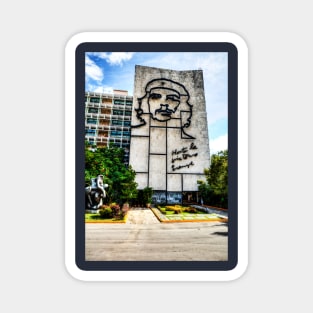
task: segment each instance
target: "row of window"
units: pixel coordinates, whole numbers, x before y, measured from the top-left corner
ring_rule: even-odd
[[[132,101],[126,100],[126,103],[124,100],[114,99],[113,102],[115,104],[122,105],[126,104],[127,105],[132,105]],[[94,103],[100,103],[100,98],[91,98],[90,97],[89,102]],[[86,98],[85,96],[85,102],[89,101],[88,100],[87,96]]]
[[[113,115],[124,115],[124,113],[125,111],[125,115],[130,116],[131,116],[131,111],[115,110],[113,110]],[[98,114],[99,113],[99,109],[97,108],[88,108],[88,113]]]
[[[128,105],[132,105],[132,101],[126,101],[126,102],[122,100],[114,100],[113,103],[119,105],[124,105],[124,104]]]
[[[126,137],[131,135],[131,132],[130,131],[126,131],[122,132],[122,131],[113,130],[109,132],[111,136],[119,137],[123,136]],[[96,130],[94,129],[85,129],[85,135],[90,136],[95,136],[96,134]]]
[[[111,132],[110,130],[110,135],[113,136],[119,137],[120,136],[130,136],[131,134],[131,132],[129,131],[123,131],[125,132],[113,130]]]
[[[97,138],[96,140],[96,138],[92,138],[88,137],[87,141],[90,143],[97,143],[95,142],[102,143],[107,143],[107,141],[105,138],[102,142],[101,138]]]
[[[110,144],[111,143],[117,146],[124,148],[129,149],[130,145],[129,143],[119,142],[114,142],[114,140],[110,140]],[[125,151],[125,153],[130,153],[127,151]]]
[[[130,121],[114,120],[112,120],[111,123],[112,125],[117,126],[123,126],[130,127],[131,123]],[[96,125],[98,123],[96,118],[87,118],[87,124],[92,124]]]
[[[122,116],[123,115],[127,116],[131,116],[131,111],[125,111],[117,110],[113,110],[113,115],[118,115]]]
[[[129,121],[116,120],[112,120],[111,123],[113,125],[126,126],[130,126],[131,124],[131,122]]]
[[[115,142],[112,140],[110,140],[110,143],[118,147],[120,147],[125,149],[129,149],[129,145],[130,147],[129,143],[125,143]],[[126,150],[125,152],[125,155],[128,156],[129,156],[129,154]]]

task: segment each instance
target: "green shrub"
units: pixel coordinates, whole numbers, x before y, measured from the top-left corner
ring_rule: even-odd
[[[112,218],[113,216],[113,211],[110,206],[104,205],[102,206],[101,207],[99,211],[99,215],[103,218]]]
[[[165,214],[166,212],[166,208],[162,207],[161,206],[160,211]]]
[[[143,199],[144,205],[149,204],[147,203],[151,203],[152,200],[153,190],[151,187],[145,187],[143,190]]]

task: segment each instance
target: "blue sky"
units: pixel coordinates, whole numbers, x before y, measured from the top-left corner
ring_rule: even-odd
[[[159,53],[149,52],[116,52],[112,53],[108,52],[91,52],[86,54],[85,64],[86,68],[85,86],[85,90],[97,92],[112,93],[114,89],[118,89],[127,90],[129,95],[133,95],[135,65],[139,65],[155,67],[174,70],[195,70],[202,69],[203,73],[209,136],[211,155],[221,150],[227,149],[228,133],[227,125],[228,121],[227,98],[227,53],[221,52],[204,53],[178,52],[163,52]]]

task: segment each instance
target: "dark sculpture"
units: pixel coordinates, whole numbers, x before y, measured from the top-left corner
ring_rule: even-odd
[[[148,82],[145,88],[145,95],[138,99],[139,108],[135,108],[137,118],[139,122],[138,124],[133,124],[132,128],[143,126],[147,124],[145,116],[149,115],[154,120],[160,122],[166,122],[172,119],[180,120],[180,126],[183,139],[196,139],[187,133],[186,132],[186,128],[190,127],[192,115],[192,106],[189,102],[190,94],[183,85],[170,79],[158,78]]]
[[[85,187],[85,197],[86,209],[93,210],[98,210],[103,204],[103,200],[106,196],[105,188],[109,187],[108,186],[107,184],[103,184],[103,175],[99,175],[95,178],[90,179],[92,185]]]

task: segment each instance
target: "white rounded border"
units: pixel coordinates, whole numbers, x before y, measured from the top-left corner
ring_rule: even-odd
[[[65,264],[68,271],[74,278],[84,281],[232,281],[242,276],[248,267],[248,48],[244,40],[236,34],[229,32],[85,32],[74,35],[67,43],[65,49]],[[84,271],[78,268],[75,261],[75,152],[75,52],[78,45],[86,42],[224,42],[231,43],[237,48],[238,54],[238,263],[234,269],[227,271]]]

